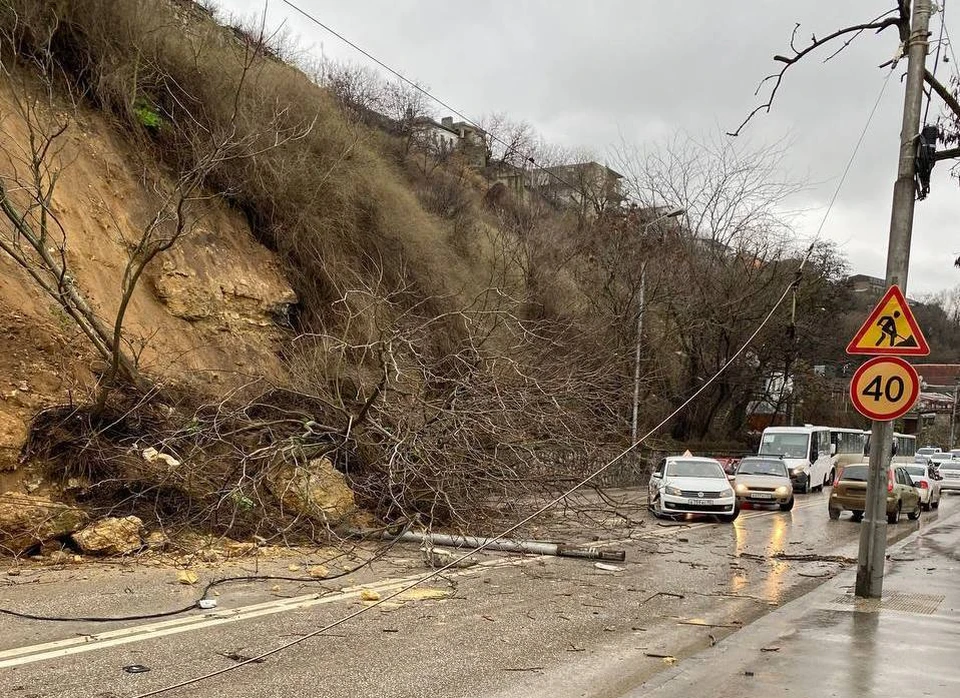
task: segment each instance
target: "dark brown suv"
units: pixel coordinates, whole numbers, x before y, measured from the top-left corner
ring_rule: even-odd
[[[829,515],[831,519],[838,519],[842,511],[851,511],[855,522],[862,519],[865,508],[868,468],[868,464],[852,464],[844,467],[840,472],[834,483],[829,500]],[[902,513],[906,512],[909,519],[914,520],[919,518],[921,511],[921,498],[905,468],[889,465],[888,476],[886,510],[888,523],[894,524],[898,522]]]

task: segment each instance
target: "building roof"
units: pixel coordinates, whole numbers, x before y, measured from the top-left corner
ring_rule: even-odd
[[[954,386],[960,378],[960,364],[913,364],[918,373],[925,384],[931,386]]]
[[[621,180],[624,176],[611,168],[595,161],[583,161],[585,162],[563,164],[544,168],[549,171],[561,170],[564,169],[585,168],[590,166],[594,166],[606,170],[616,178]]]
[[[442,124],[429,117],[420,116],[414,119],[411,123],[415,126],[422,127],[430,127],[447,131],[454,135],[459,135],[457,131]]]
[[[882,285],[885,285],[885,279],[864,274],[856,274],[848,277],[848,281],[859,282],[857,281],[865,282]]]

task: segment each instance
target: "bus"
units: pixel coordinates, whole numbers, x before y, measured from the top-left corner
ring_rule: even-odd
[[[898,464],[911,464],[915,462],[916,446],[916,435],[912,435],[894,432],[893,436],[892,455],[891,462]],[[865,439],[863,453],[866,458],[869,458],[870,444],[870,436],[871,432],[868,430],[863,432]]]
[[[780,458],[786,463],[796,492],[803,493],[821,489],[832,482],[831,477],[834,468],[830,428],[810,425],[799,427],[787,427],[783,426],[767,427],[762,434],[758,454]]]
[[[849,428],[831,427],[830,431],[831,447],[833,458],[830,481],[834,481],[837,470],[849,464],[864,462],[868,432],[858,429]]]

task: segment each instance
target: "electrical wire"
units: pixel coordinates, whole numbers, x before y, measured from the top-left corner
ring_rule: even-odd
[[[812,245],[820,240],[823,229],[853,164],[881,102],[887,86],[895,69],[891,67],[883,81],[876,99],[870,111],[853,150],[847,161],[838,183],[825,211],[814,237]]]
[[[953,63],[952,67],[954,74],[960,84],[960,64],[958,64],[956,56],[953,47],[948,28],[944,19],[942,26],[947,39],[946,45],[951,57]]]
[[[945,8],[946,0],[941,0],[940,15],[940,29],[932,74],[935,79],[940,60],[940,52],[942,47],[945,28]],[[923,123],[926,124],[933,95],[931,89],[927,94],[927,101],[923,117]]]
[[[434,102],[448,110],[479,130],[484,130],[479,124],[443,100],[437,97],[421,86],[373,55],[363,48],[301,8],[290,0],[280,0],[285,4],[298,13],[345,43],[409,86],[415,89]],[[551,169],[543,166],[536,162],[535,158],[528,152],[523,160],[567,187],[576,190],[580,187],[568,181]],[[492,132],[487,132],[490,138],[508,149],[506,154],[517,152],[514,147]]]
[[[121,616],[48,616],[4,608],[0,608],[0,614],[27,620],[51,622],[86,622],[101,623],[151,620],[179,615],[197,609],[201,601],[207,599],[213,589],[227,584],[246,583],[261,581],[286,581],[306,583],[321,583],[346,577],[383,558],[398,542],[400,538],[395,538],[376,552],[373,556],[353,568],[319,578],[313,577],[269,575],[246,575],[216,579],[207,584],[198,599],[189,605],[170,610],[152,613]],[[325,561],[327,563],[344,555],[340,554]],[[403,530],[409,529],[410,523]]]
[[[753,332],[723,365],[679,406],[641,437],[617,455],[556,497],[494,537],[487,540],[480,546],[454,559],[445,565],[426,574],[405,586],[318,629],[255,656],[221,669],[138,695],[134,698],[148,698],[210,679],[237,669],[247,664],[259,663],[264,659],[324,633],[365,613],[415,588],[457,566],[469,557],[488,548],[552,508],[589,483],[633,451],[680,413],[712,385],[731,365],[737,361],[769,322],[791,292],[793,285],[792,280],[773,306]],[[798,267],[802,270],[809,258],[812,246]]]
[[[747,349],[795,289],[796,281],[792,279],[773,306],[753,332],[733,355],[707,380],[679,406],[630,446],[555,498],[475,549],[469,551],[401,588],[322,627],[257,655],[223,668],[135,696],[135,698],[149,698],[220,676],[248,664],[259,663],[266,658],[318,636],[363,614],[415,588],[455,567],[468,558],[501,540],[555,506],[592,481],[637,448],[684,410],[724,373]],[[809,260],[847,177],[881,101],[890,78],[894,71],[892,67],[881,85],[879,93],[870,111],[853,150],[846,164],[815,235],[796,271],[801,272]],[[373,57],[304,12],[287,0],[281,0],[284,2],[376,61]],[[467,120],[463,115],[420,88],[414,85],[437,102]],[[385,65],[377,62],[408,83],[406,79]]]

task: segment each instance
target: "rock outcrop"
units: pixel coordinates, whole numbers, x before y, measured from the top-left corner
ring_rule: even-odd
[[[89,517],[84,511],[68,505],[55,502],[45,497],[14,492],[6,492],[0,495],[0,552],[16,555],[33,546],[55,538],[66,536],[79,530],[88,523]]]

